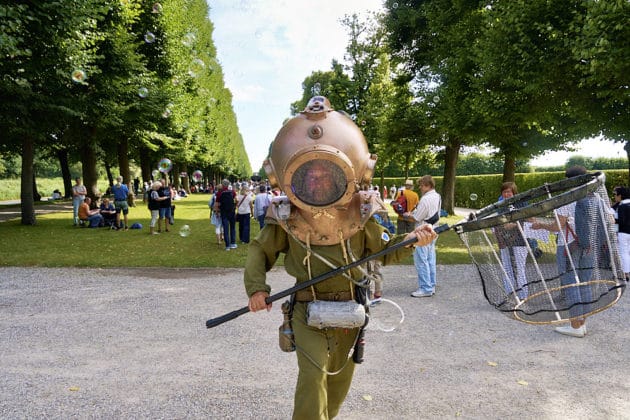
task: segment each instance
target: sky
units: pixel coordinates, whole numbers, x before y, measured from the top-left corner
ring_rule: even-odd
[[[302,95],[301,83],[314,71],[329,71],[333,58],[342,62],[348,40],[347,32],[340,22],[343,17],[355,13],[364,19],[369,12],[382,10],[382,0],[320,0],[316,2],[303,0],[207,0],[210,8],[210,19],[214,25],[213,41],[217,49],[217,57],[223,69],[226,86],[232,92],[234,109],[253,172],[260,170],[270,145],[286,118],[290,116],[290,104],[300,99]],[[592,139],[581,142],[575,152],[552,152],[532,160],[531,164],[535,166],[563,165],[570,156],[576,154],[592,157],[626,157],[622,144]]]
[[[579,155],[592,158],[604,157],[613,158],[626,158],[627,156],[622,143],[605,140],[598,138],[584,140],[575,145],[577,150],[573,152],[549,152],[530,161],[531,166],[554,166],[566,164],[567,159],[574,155]]]
[[[345,15],[355,14],[365,17],[368,11],[382,10],[382,0],[320,0],[316,2],[301,0],[207,0],[210,8],[210,19],[214,25],[213,41],[217,49],[217,58],[222,66],[226,85],[233,94],[233,107],[237,117],[237,121],[253,171],[258,171],[267,155],[269,144],[273,141],[283,122],[290,114],[290,104],[302,98],[302,83],[313,71],[330,71],[333,57],[342,62],[347,44],[347,33],[339,20]]]

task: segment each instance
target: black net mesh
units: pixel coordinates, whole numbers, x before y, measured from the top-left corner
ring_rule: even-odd
[[[583,175],[533,189],[487,207],[472,214],[469,221],[455,226],[481,276],[485,296],[490,304],[522,321],[533,323],[555,323],[588,316],[605,309],[614,304],[621,296],[625,287],[625,279],[620,265],[613,216],[604,183],[604,174],[597,173]]]

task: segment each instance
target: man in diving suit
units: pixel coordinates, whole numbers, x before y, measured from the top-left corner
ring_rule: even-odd
[[[285,270],[300,283],[411,238],[417,238],[416,245],[423,246],[432,242],[437,234],[426,224],[405,235],[392,236],[370,216],[382,208],[371,191],[361,191],[371,180],[377,156],[369,154],[362,131],[344,114],[334,111],[325,97],[317,96],[311,99],[304,111],[283,126],[274,140],[269,158],[263,164],[272,186],[280,188],[286,196],[277,197],[269,207],[265,220],[265,226],[250,244],[244,275],[249,310],[253,312],[272,308],[265,300],[272,290],[266,283],[266,272],[272,268],[280,253],[285,253]],[[357,266],[347,272],[325,280],[295,294],[291,322],[293,330],[299,370],[294,400],[293,419],[330,419],[337,415],[349,389],[354,370],[351,352],[361,329],[307,326],[309,301],[355,301],[356,295],[355,284],[364,277],[364,270]],[[385,266],[411,255],[413,248],[401,247],[381,257]]]

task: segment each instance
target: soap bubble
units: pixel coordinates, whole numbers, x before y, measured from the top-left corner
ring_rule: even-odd
[[[203,60],[197,58],[192,61],[188,71],[189,76],[194,77],[198,76],[201,72],[202,73],[205,68],[205,64]]]
[[[138,96],[141,98],[145,98],[148,96],[149,92],[147,88],[146,87],[142,87],[138,89]]]
[[[163,9],[161,4],[156,2],[156,3],[153,4],[152,9],[152,13],[157,14],[161,13]]]
[[[152,32],[148,31],[147,31],[144,36],[144,38],[145,42],[150,44],[155,42],[156,38],[156,37]]]
[[[158,166],[158,170],[163,173],[167,173],[171,170],[173,165],[171,160],[167,158],[163,158],[159,161]]]
[[[74,82],[78,83],[82,83],[86,80],[86,75],[84,71],[80,69],[76,69],[71,73],[71,77]]]
[[[438,96],[434,96],[433,98],[433,102],[435,103],[439,103],[440,101],[440,97]]]
[[[476,201],[478,199],[478,195],[475,193],[471,193],[469,198],[470,198],[471,201]]]
[[[179,233],[179,235],[182,237],[187,237],[190,235],[191,231],[190,226],[188,225],[184,225],[180,228]]]
[[[185,34],[182,40],[183,45],[184,45],[187,47],[192,47],[194,44],[196,40],[196,37],[194,33],[192,33],[188,32],[190,33]]]

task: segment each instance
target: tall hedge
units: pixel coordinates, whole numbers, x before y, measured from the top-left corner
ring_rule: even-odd
[[[502,180],[502,174],[495,174],[491,175],[480,175],[458,176],[455,182],[455,207],[461,207],[477,209],[487,206],[497,201],[499,197]],[[551,183],[564,178],[564,172],[542,172],[538,173],[521,173],[514,176],[519,192],[538,187],[546,183]],[[628,170],[605,170],[606,182],[606,187],[612,197],[613,187],[620,185],[629,186]],[[385,178],[385,187],[389,188],[393,183],[398,187],[404,184],[405,178]],[[440,192],[442,184],[442,176],[435,176],[436,191]],[[411,177],[416,185],[420,176]],[[418,192],[417,186],[413,189]]]

